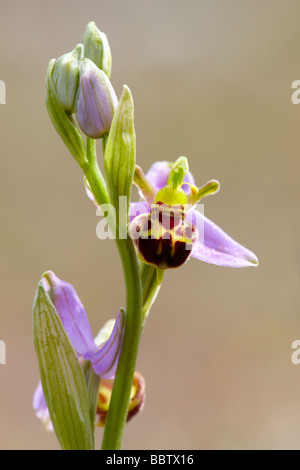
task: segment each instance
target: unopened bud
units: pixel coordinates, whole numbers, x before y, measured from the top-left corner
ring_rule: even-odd
[[[81,63],[83,59],[83,48],[82,44],[78,44],[72,52],[64,54],[55,61],[52,71],[52,80],[59,100],[66,112],[70,113],[74,113],[76,94],[79,86],[79,82]]]
[[[101,70],[89,59],[83,59],[79,87],[76,100],[76,115],[78,123],[83,132],[88,136],[95,139],[102,138],[105,134],[109,132],[115,110],[118,104],[118,100],[114,90],[106,74]]]
[[[127,423],[130,419],[141,411],[143,407],[145,399],[145,382],[143,376],[139,372],[135,371],[132,385],[129,405],[127,415]],[[96,425],[100,427],[105,426],[106,419],[110,403],[111,395],[112,393],[113,381],[111,381],[101,379],[97,406],[96,421]]]
[[[103,70],[103,71],[110,79],[111,73],[111,67],[112,61],[110,47],[108,42],[107,37],[104,33],[99,30],[94,22],[89,22],[87,26],[83,37],[84,53],[84,57],[88,58],[94,62],[99,69]]]

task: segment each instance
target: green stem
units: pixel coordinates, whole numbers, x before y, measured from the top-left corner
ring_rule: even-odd
[[[160,289],[161,284],[162,280],[163,272],[154,266],[142,262],[141,269],[141,275],[143,291],[143,327],[147,317],[149,315],[150,309],[156,298]]]
[[[157,272],[157,268],[143,263],[141,267],[141,274],[139,269],[134,246],[129,236],[126,240],[117,240],[117,244],[121,255],[125,277],[126,285],[129,289],[127,292],[127,310],[122,352],[120,356],[116,375],[114,381],[114,385],[103,438],[102,450],[117,450],[121,448],[123,434],[126,421],[134,372],[138,353],[140,339],[145,320],[160,288],[161,277]],[[137,315],[143,305],[142,316]],[[139,273],[139,278],[135,280],[136,274],[136,268]],[[136,299],[140,291],[141,295],[140,299]],[[128,316],[129,308],[133,314]]]
[[[104,432],[102,448],[108,450],[116,450],[121,448],[128,409],[133,379],[138,352],[142,322],[142,289],[139,265],[134,245],[132,240],[129,236],[125,239],[116,239],[116,244],[118,248],[122,264],[124,274],[126,289],[126,311],[124,331],[122,348],[115,377],[111,399]],[[82,167],[98,204],[109,204],[110,201],[104,179],[98,166],[96,154],[96,145],[94,139],[87,139],[87,153],[89,164]]]
[[[134,246],[130,236],[125,239],[116,240],[122,262],[126,286],[126,308],[125,325],[122,350],[120,356],[114,383],[112,395],[104,432],[102,447],[103,450],[117,450],[121,448],[122,441],[127,415],[132,385],[141,334],[142,320],[142,290],[139,266]]]
[[[117,450],[121,448],[126,421],[134,372],[137,358],[141,333],[147,316],[160,288],[163,273],[155,267],[142,263],[140,269],[134,245],[132,240],[128,235],[126,239],[115,238],[122,263],[126,288],[126,311],[123,344],[114,381],[113,389],[105,427],[102,445],[102,450]],[[87,138],[87,155],[89,164],[82,167],[83,170],[98,204],[109,204],[110,200],[104,179],[98,166],[96,152],[96,144],[94,140]]]
[[[90,185],[92,191],[96,200],[99,205],[106,204],[110,204],[110,200],[106,186],[106,184],[102,174],[99,168],[97,160],[96,147],[96,140],[89,138],[87,138],[87,150],[88,164],[82,165],[82,169]]]

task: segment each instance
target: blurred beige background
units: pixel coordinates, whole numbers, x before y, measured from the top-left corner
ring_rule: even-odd
[[[7,365],[0,365],[0,449],[57,449],[56,436],[44,432],[31,407],[32,395],[39,378],[32,333],[32,302],[40,275],[48,268],[75,286],[87,310],[94,332],[124,304],[123,276],[114,243],[96,239],[96,210],[85,195],[80,171],[53,128],[44,105],[44,77],[49,60],[71,50],[81,39],[86,23],[92,19],[108,35],[113,55],[112,82],[119,97],[124,82],[132,89],[135,103],[138,162],[146,171],[154,160],[174,160],[181,155],[186,155],[199,186],[214,177],[221,182],[221,193],[205,201],[205,214],[241,243],[256,253],[260,260],[259,269],[232,270],[191,260],[182,269],[167,273],[160,295],[152,311],[142,339],[138,367],[148,381],[145,411],[126,427],[124,449],[300,449],[300,368],[291,363],[291,343],[300,337],[300,254],[299,241],[300,107],[291,103],[291,82],[300,78],[299,1],[167,0],[92,1],[64,0],[46,1],[0,1],[0,79],[5,81],[7,89],[6,104],[0,105],[1,205],[0,339],[7,344]],[[97,430],[97,441],[101,441],[102,430]]]

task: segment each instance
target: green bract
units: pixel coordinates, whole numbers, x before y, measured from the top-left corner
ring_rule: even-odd
[[[54,306],[45,290],[41,281],[38,286],[34,302],[33,313],[34,339],[39,366],[42,385],[52,424],[62,448],[66,450],[92,450],[94,446],[94,440],[89,399],[82,370],[80,366],[73,347],[70,342]]]
[[[55,61],[52,71],[52,80],[59,100],[66,112],[73,113],[75,105],[75,99],[79,84],[79,78],[80,74],[81,62],[83,59],[83,48],[82,44],[78,44],[75,49],[71,52],[63,55]]]
[[[135,170],[136,148],[136,142],[134,124],[134,108],[132,96],[128,87],[124,84],[123,92],[116,110],[114,116],[106,145],[104,156],[105,162],[105,173],[110,199],[116,210],[117,222],[119,214],[119,197],[123,196],[127,198],[127,214],[128,212],[133,179]]]
[[[61,137],[70,152],[77,162],[82,166],[87,162],[86,151],[82,137],[82,136],[76,124],[71,115],[66,112],[59,99],[52,80],[52,71],[55,63],[55,59],[52,59],[49,64],[46,76],[46,105],[51,120],[56,130]]]

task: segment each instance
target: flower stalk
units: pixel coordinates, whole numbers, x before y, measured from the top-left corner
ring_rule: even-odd
[[[129,236],[124,239],[120,239],[117,235],[116,243],[120,256],[123,269],[126,291],[126,313],[122,348],[114,381],[113,389],[103,437],[102,449],[109,450],[114,450],[121,449],[123,435],[126,422],[132,384],[138,352],[142,325],[142,288],[139,264],[133,242]],[[87,152],[89,163],[84,169],[85,176],[91,188],[98,205],[110,203],[110,199],[106,187],[105,183],[97,162],[96,149],[95,141],[92,139],[88,139],[87,144]]]
[[[115,320],[108,321],[94,340],[86,313],[72,285],[57,278],[53,272],[44,273],[39,284],[34,305],[34,337],[41,375],[41,381],[34,395],[34,408],[38,417],[50,428],[54,429],[63,449],[94,449],[94,423],[105,424],[102,446],[103,450],[121,450],[126,422],[142,408],[144,401],[144,381],[135,369],[141,336],[147,318],[160,289],[165,270],[179,268],[192,257],[219,266],[241,267],[258,265],[257,256],[234,240],[196,209],[198,200],[219,190],[219,182],[213,179],[198,189],[190,172],[187,157],[180,157],[173,163],[163,161],[154,163],[146,175],[136,163],[136,145],[133,98],[130,90],[125,84],[119,102],[109,79],[111,72],[111,54],[106,35],[91,21],[87,26],[82,43],[70,53],[50,61],[46,77],[46,105],[53,125],[83,172],[87,193],[97,206],[113,206],[115,217],[107,210],[106,217],[110,230],[114,234],[123,270],[126,293],[126,309],[121,308]],[[101,139],[104,159],[104,177],[97,163],[96,139]],[[133,182],[137,186],[142,200],[130,203]],[[101,396],[101,379],[104,379]]]

